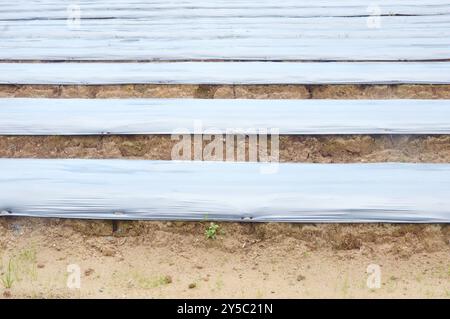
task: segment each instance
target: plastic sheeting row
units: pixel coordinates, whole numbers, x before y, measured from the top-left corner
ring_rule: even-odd
[[[142,60],[153,61],[176,60],[307,60],[371,61],[437,60],[450,59],[450,34],[450,6],[447,0],[393,0],[373,3],[367,0],[336,1],[332,0],[309,1],[305,0],[276,1],[226,0],[178,0],[168,1],[88,0],[71,2],[54,0],[31,1],[27,0],[2,0],[0,15],[0,60],[48,60],[52,61],[83,60]]]
[[[450,100],[263,100],[233,99],[229,100],[175,99],[0,99],[0,135],[89,135],[112,134],[257,134],[265,133],[297,135],[303,134],[450,134]]]
[[[314,222],[401,222],[416,223],[427,222],[450,223],[450,164],[318,164],[223,162],[194,162],[123,160],[72,160],[0,159],[0,215],[97,219],[182,220],[267,221]],[[273,165],[271,174],[264,173],[263,167]]]
[[[40,84],[63,85],[137,84],[396,84],[400,83],[419,84],[450,84],[450,62],[360,62],[356,63],[344,62],[329,62],[325,63],[317,62],[204,62],[151,63],[86,63],[0,63],[0,84]]]

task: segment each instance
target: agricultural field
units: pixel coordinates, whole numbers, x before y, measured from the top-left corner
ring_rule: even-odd
[[[340,224],[242,223],[178,222],[119,222],[115,225],[110,221],[92,221],[45,219],[8,218],[0,220],[1,284],[4,298],[203,298],[303,298],[450,298],[450,227],[446,225]],[[379,265],[381,270],[380,288],[369,288],[367,268],[371,265]],[[74,264],[80,266],[81,276],[80,289],[68,289],[67,282]]]
[[[0,299],[157,298],[171,299],[254,298],[431,298],[450,299],[450,45],[450,7],[447,0],[408,0],[373,3],[367,0],[265,1],[231,0],[115,1],[3,0],[0,15]]]
[[[183,222],[70,220],[8,217],[0,219],[1,279],[4,298],[130,298],[134,297],[157,298],[283,298],[334,297],[341,298],[404,298],[450,298],[450,226],[443,224],[346,224]],[[215,98],[229,93],[244,98],[378,98],[449,98],[449,86],[380,85],[376,86],[231,86],[139,86],[131,89],[127,86],[97,87],[2,86],[0,93],[6,97],[136,97],[159,97]],[[449,163],[450,159],[450,137],[445,135],[328,135],[322,136],[280,136],[280,162],[332,163],[381,162]],[[0,136],[0,157],[11,158],[109,158],[170,160],[170,150],[175,142],[165,135],[132,136]],[[69,289],[66,284],[71,273],[67,266],[78,265],[81,272],[81,289]],[[371,265],[380,265],[381,281],[379,288],[369,288],[366,283],[370,275],[366,269]]]

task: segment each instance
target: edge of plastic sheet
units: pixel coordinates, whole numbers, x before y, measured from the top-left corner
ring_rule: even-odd
[[[0,84],[17,84],[80,85],[123,84],[403,84],[450,84],[450,62],[317,62],[313,63],[279,62],[185,62],[167,63],[158,63],[0,63]]]
[[[444,223],[450,223],[450,164],[403,164],[395,163],[373,164],[308,164],[286,163],[211,162],[154,161],[134,160],[76,160],[0,159],[0,211],[7,216],[22,216],[101,219],[158,220],[207,220],[230,221],[349,222]],[[272,171],[260,170],[270,164]]]
[[[217,99],[57,99],[9,98],[0,100],[0,135],[93,135],[116,134],[260,134],[287,134],[292,135],[313,134],[450,134],[450,100],[260,100],[238,99],[221,100]]]

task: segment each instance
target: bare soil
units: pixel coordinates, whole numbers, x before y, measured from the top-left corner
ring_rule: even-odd
[[[1,277],[5,279],[11,260],[15,279],[10,289],[3,289],[3,297],[24,298],[79,298],[108,297],[129,298],[134,297],[157,298],[279,298],[328,297],[361,298],[398,297],[450,298],[450,225],[336,224],[280,224],[220,223],[217,239],[207,239],[204,233],[209,224],[196,222],[120,222],[114,226],[111,221],[92,221],[18,218],[0,219],[0,243]],[[381,267],[381,288],[367,287],[367,267],[373,263]],[[81,273],[80,289],[67,288],[68,273],[67,267],[72,264],[79,265]]]
[[[357,162],[417,162],[446,163],[450,162],[450,136],[436,136],[376,135],[372,136],[364,135],[357,135],[353,136],[280,136],[280,162],[346,163]],[[171,140],[170,136],[160,135],[148,135],[146,136],[6,136],[0,136],[0,157],[17,158],[120,158],[162,160],[171,160],[171,149],[177,141]]]
[[[92,85],[88,86],[76,85],[0,85],[0,97],[67,98],[238,98],[261,99],[403,99],[407,98],[416,99],[450,99],[450,85],[411,85],[407,84],[385,85],[158,85],[130,84],[128,85]]]

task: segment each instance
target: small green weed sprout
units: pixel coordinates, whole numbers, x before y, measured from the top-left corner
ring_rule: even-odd
[[[209,239],[216,239],[218,230],[219,229],[219,225],[214,223],[210,223],[210,224],[205,231],[206,238]]]

